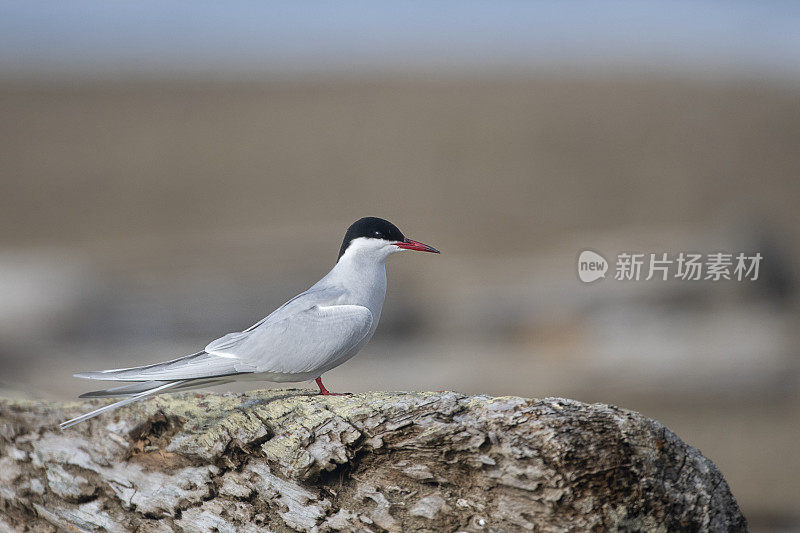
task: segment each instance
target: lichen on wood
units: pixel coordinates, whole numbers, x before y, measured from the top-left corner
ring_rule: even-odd
[[[747,527],[725,480],[713,463],[657,422],[618,407],[553,398],[535,400],[512,397],[467,396],[452,392],[426,393],[370,393],[338,397],[315,396],[303,390],[270,390],[236,394],[184,393],[157,397],[61,431],[57,423],[104,403],[100,401],[61,403],[0,399],[0,530],[79,531],[463,531],[742,531]]]

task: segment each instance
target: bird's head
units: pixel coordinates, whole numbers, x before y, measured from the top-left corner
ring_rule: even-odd
[[[347,230],[339,254],[339,260],[346,254],[356,254],[373,256],[377,259],[384,260],[393,253],[403,250],[410,250],[439,253],[436,249],[423,243],[406,238],[403,234],[395,225],[388,221],[377,217],[364,217],[353,223]]]

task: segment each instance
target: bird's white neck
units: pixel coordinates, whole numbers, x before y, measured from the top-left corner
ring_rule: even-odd
[[[385,295],[387,281],[386,281],[385,258],[381,260],[361,254],[344,254],[330,272],[331,281],[335,281],[354,296],[361,297],[371,301],[378,297],[382,300]]]
[[[366,306],[374,313],[380,313],[385,298],[387,283],[385,265],[386,260],[393,251],[390,247],[378,247],[368,243],[357,243],[350,246],[346,252],[340,257],[337,263],[325,278],[325,282],[345,290],[347,294],[343,303],[347,303]]]

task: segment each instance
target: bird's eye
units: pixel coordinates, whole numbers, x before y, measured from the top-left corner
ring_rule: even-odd
[[[378,230],[374,231],[374,235],[377,237],[380,237],[381,235],[380,231],[376,231]]]

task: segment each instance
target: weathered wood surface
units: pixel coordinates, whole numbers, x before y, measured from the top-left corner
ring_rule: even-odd
[[[61,531],[411,531],[599,531],[741,531],[747,527],[726,482],[713,463],[658,423],[617,407],[553,398],[534,400],[511,397],[467,396],[455,393],[372,393],[341,397],[311,397],[307,391],[272,391],[220,395],[187,393],[160,397],[100,417],[61,432],[56,423],[99,405],[100,401],[64,404],[0,399],[0,530]]]

